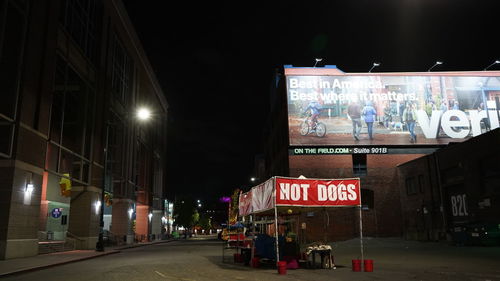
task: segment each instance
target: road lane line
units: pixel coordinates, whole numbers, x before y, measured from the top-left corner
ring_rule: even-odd
[[[167,278],[165,275],[160,272],[156,271],[154,272],[156,273],[162,277],[165,278]]]

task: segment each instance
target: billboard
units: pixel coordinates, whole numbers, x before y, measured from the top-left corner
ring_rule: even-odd
[[[320,68],[285,68],[288,110],[289,140],[291,146],[386,145],[436,145],[462,141],[499,127],[500,71],[471,72],[414,73],[346,74],[338,70],[330,71]]]

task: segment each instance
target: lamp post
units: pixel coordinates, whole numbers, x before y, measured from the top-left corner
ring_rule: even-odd
[[[376,67],[380,66],[381,64],[382,63],[374,62],[372,66],[368,72],[368,73],[372,73],[370,72]]]
[[[111,124],[107,118],[105,124],[106,128],[105,133],[105,143],[103,152],[104,158],[103,165],[104,165],[102,185],[102,189],[100,201],[100,209],[99,232],[98,240],[96,244],[96,251],[105,251],[104,242],[104,208],[106,185],[108,174],[108,160],[109,138],[109,132]],[[136,111],[136,117],[138,120],[143,122],[151,118],[151,112],[148,108],[142,107]]]
[[[441,61],[436,61],[435,64],[428,69],[427,72],[429,72],[435,67],[438,65],[442,65],[444,63]]]

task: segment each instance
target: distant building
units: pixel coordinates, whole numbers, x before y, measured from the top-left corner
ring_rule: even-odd
[[[100,229],[101,204],[105,204],[104,213],[105,243],[131,243],[135,240],[158,239],[163,232],[164,176],[167,102],[121,1],[117,0],[105,1],[88,0],[82,1],[31,1],[1,0],[0,6],[0,85],[2,100],[0,104],[0,187],[0,259],[23,257],[54,250],[81,249],[95,249]],[[146,123],[135,119],[135,110],[141,106],[149,107],[153,115]],[[105,203],[100,200],[105,182]],[[106,168],[104,154],[106,147],[107,151]]]
[[[277,70],[271,86],[271,105],[266,144],[266,175],[317,178],[348,178],[357,177],[361,178],[363,213],[363,231],[365,236],[402,236],[405,230],[402,214],[398,170],[397,166],[429,154],[451,142],[463,141],[489,130],[485,124],[491,124],[491,129],[498,127],[498,116],[500,85],[498,71],[420,73],[345,73],[334,66],[316,67],[301,67],[285,66],[283,71]],[[359,211],[352,209],[310,209],[302,215],[301,221],[305,222],[303,233],[307,241],[350,239],[359,235]],[[360,105],[361,133],[355,138],[353,132],[353,122],[347,111],[355,101]],[[450,104],[460,101],[460,110],[439,111],[439,103]],[[415,121],[416,140],[410,138],[409,125],[411,120]],[[480,113],[477,109],[481,103],[487,104],[488,112]],[[415,114],[405,114],[412,103],[416,110]],[[374,115],[369,117],[364,109],[370,107],[374,109]],[[371,140],[367,128],[370,124],[374,132]],[[462,130],[456,128],[455,120],[460,120]]]

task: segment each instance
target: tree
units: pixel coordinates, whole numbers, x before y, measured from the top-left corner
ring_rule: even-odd
[[[198,223],[198,227],[199,226],[206,231],[207,231],[212,228],[211,219],[208,215],[204,214],[205,215],[202,215]]]
[[[194,200],[186,198],[176,200],[174,204],[174,214],[175,225],[182,226],[188,229],[193,227],[197,223],[199,219],[199,215],[196,209]]]

